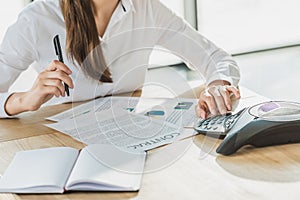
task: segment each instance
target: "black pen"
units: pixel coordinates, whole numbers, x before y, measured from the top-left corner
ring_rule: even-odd
[[[63,63],[64,63],[64,62],[62,54],[61,46],[60,44],[59,35],[56,35],[54,38],[53,42],[54,42],[55,51],[59,61]],[[65,82],[64,84],[65,90],[67,94],[67,96],[70,96],[69,87]]]

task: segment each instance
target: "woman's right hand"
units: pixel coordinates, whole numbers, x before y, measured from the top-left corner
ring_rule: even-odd
[[[63,82],[67,84],[70,88],[74,88],[73,82],[70,76],[72,72],[66,65],[61,62],[55,60],[42,72],[38,76],[32,88],[28,92],[22,93],[16,93],[10,96],[7,101],[5,107],[6,112],[10,115],[15,115],[27,111],[35,111],[39,109],[44,103],[50,100],[53,96],[60,97],[60,96],[65,97],[65,88]]]

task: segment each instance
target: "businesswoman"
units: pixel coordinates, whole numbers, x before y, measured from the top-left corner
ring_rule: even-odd
[[[17,21],[8,30],[0,47],[0,118],[12,117],[22,112],[38,110],[45,102],[52,101],[59,103],[86,100],[105,95],[133,91],[139,88],[143,85],[150,53],[154,46],[159,46],[169,50],[180,57],[192,68],[199,70],[206,79],[207,89],[200,94],[199,104],[196,109],[197,114],[204,119],[209,114],[223,114],[232,109],[231,105],[230,96],[232,94],[239,98],[239,92],[237,86],[239,79],[239,70],[237,65],[230,56],[198,33],[183,20],[167,8],[158,0],[37,0],[25,8],[20,14]],[[8,92],[9,88],[22,71],[26,70],[33,63],[39,75],[31,89],[26,92]],[[60,35],[64,63],[57,61],[53,45],[53,39],[56,34]],[[64,83],[70,87],[70,96],[66,96]]]

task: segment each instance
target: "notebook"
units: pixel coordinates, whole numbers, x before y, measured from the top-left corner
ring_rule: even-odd
[[[80,150],[75,149],[68,147],[59,147],[18,152],[0,180],[0,192],[5,193],[63,193],[67,191],[138,191],[140,187],[146,154],[145,152],[135,153],[126,152],[119,149],[112,145],[102,145],[97,144],[88,146]]]

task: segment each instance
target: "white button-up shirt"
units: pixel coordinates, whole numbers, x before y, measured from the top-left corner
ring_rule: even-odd
[[[149,57],[154,46],[159,46],[167,49],[179,57],[192,68],[198,70],[206,79],[207,84],[215,80],[224,80],[229,81],[232,85],[237,85],[239,78],[239,70],[236,64],[229,55],[217,47],[196,31],[183,20],[167,8],[158,0],[122,0],[115,10],[103,37],[99,37],[106,62],[112,74],[113,83],[102,83],[85,76],[79,67],[68,59],[65,46],[66,40],[66,32],[64,20],[61,10],[59,0],[38,0],[26,7],[20,14],[16,23],[9,28],[0,47],[0,117],[8,117],[4,109],[4,105],[7,99],[12,94],[7,91],[18,76],[34,62],[37,64],[35,68],[38,73],[42,72],[56,57],[53,45],[53,37],[59,33],[60,37],[65,63],[73,72],[71,76],[74,83],[74,89],[70,91],[70,97],[58,98],[59,103],[92,99],[96,97],[119,93],[127,92],[142,88],[149,63]]]

